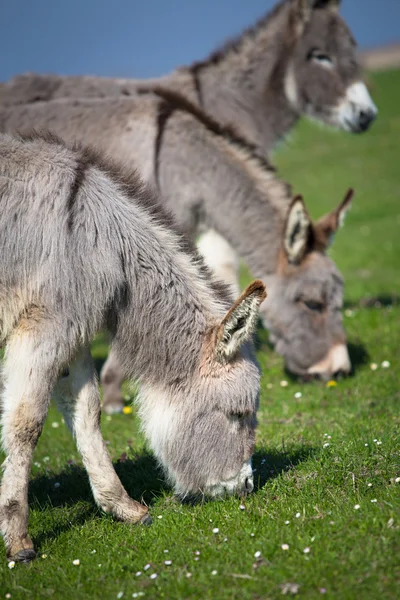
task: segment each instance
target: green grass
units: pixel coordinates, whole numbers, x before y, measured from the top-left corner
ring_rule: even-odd
[[[287,584],[297,585],[299,598],[392,599],[399,597],[400,485],[393,482],[400,474],[399,434],[400,412],[399,350],[400,328],[400,179],[398,145],[400,137],[400,71],[371,75],[374,97],[380,109],[379,119],[368,134],[359,137],[326,131],[303,122],[275,158],[281,172],[305,198],[313,216],[318,217],[338,203],[349,185],[357,190],[353,208],[331,251],[346,281],[346,327],[356,374],[329,389],[323,383],[301,384],[291,380],[286,388],[279,385],[284,375],[282,360],[268,349],[266,332],[259,331],[259,359],[263,368],[260,422],[254,463],[257,488],[241,509],[237,498],[191,506],[176,503],[142,438],[135,415],[103,417],[102,428],[121,479],[131,495],[149,503],[154,520],[152,528],[126,526],[101,513],[95,508],[74,444],[53,407],[35,455],[30,492],[30,529],[40,555],[34,563],[8,570],[3,547],[0,553],[0,599],[9,593],[14,600],[43,598],[74,599],[132,597],[132,593],[143,593],[145,598],[274,599],[290,592]],[[104,360],[106,345],[100,340],[93,350],[98,361]],[[379,366],[385,360],[391,361],[387,370]],[[373,361],[380,367],[374,372],[369,367]],[[80,559],[80,566],[72,565],[74,559]],[[293,395],[301,390],[301,399]]]

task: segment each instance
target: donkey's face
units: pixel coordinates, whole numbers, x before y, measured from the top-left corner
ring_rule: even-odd
[[[351,366],[346,345],[346,337],[342,323],[343,283],[341,276],[332,260],[324,252],[350,204],[352,191],[349,191],[345,199],[338,208],[315,224],[311,222],[301,198],[296,198],[289,210],[278,272],[269,282],[269,294],[265,306],[265,317],[266,324],[271,333],[271,340],[277,350],[285,359],[287,368],[293,373],[304,376],[317,375],[326,380],[340,373],[349,373]]]
[[[347,26],[338,13],[339,0],[292,0],[293,19],[299,36],[285,79],[285,90],[288,100],[297,111],[310,117],[347,131],[356,133],[366,131],[376,116],[378,111],[361,79],[361,70],[356,53],[356,44]]]
[[[185,385],[158,394],[153,402],[154,390],[145,392],[142,413],[142,422],[154,451],[164,467],[176,493],[181,496],[202,493],[213,496],[253,490],[253,479],[251,461],[255,439],[256,413],[259,398],[260,374],[248,339],[256,327],[259,305],[266,296],[263,282],[257,281],[250,286],[233,306],[222,322],[216,323],[209,328],[202,344],[200,362],[193,378]]]

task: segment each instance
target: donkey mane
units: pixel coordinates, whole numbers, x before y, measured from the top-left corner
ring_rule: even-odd
[[[193,62],[189,67],[182,67],[182,69],[188,69],[194,74],[209,66],[216,65],[223,61],[229,53],[236,53],[247,39],[256,37],[259,31],[265,27],[270,22],[268,21],[273,20],[287,2],[287,0],[282,0],[263,16],[258,19],[256,23],[244,29],[241,33],[227,39],[222,45],[218,47],[209,54],[208,57],[202,60]]]
[[[151,187],[145,185],[136,170],[115,161],[107,155],[100,152],[92,146],[79,142],[69,143],[49,130],[38,130],[32,129],[26,132],[19,132],[13,136],[25,141],[42,140],[47,143],[63,147],[79,153],[79,157],[75,180],[68,198],[67,205],[69,213],[68,224],[70,230],[73,225],[75,200],[81,185],[84,181],[86,172],[89,168],[94,167],[105,173],[110,180],[116,185],[128,200],[132,200],[143,208],[152,218],[154,223],[166,228],[174,234],[178,248],[184,253],[189,255],[200,274],[215,295],[218,301],[226,302],[231,300],[231,294],[227,285],[214,277],[211,271],[206,265],[204,260],[191,240],[179,227],[171,212],[165,208],[165,204],[156,200],[156,195],[152,193]]]
[[[249,159],[254,161],[262,170],[272,174],[276,172],[276,168],[263,156],[258,152],[257,147],[238,133],[233,125],[224,125],[218,122],[211,116],[178,92],[157,86],[152,87],[141,87],[138,91],[139,94],[154,94],[159,97],[162,101],[159,106],[158,119],[158,128],[155,152],[156,157],[158,157],[161,144],[164,126],[171,115],[176,111],[181,111],[192,115],[211,132],[247,154]],[[158,165],[156,159],[156,180],[158,180]]]
[[[192,72],[195,78],[199,71],[210,66],[217,65],[225,59],[228,54],[238,52],[247,40],[255,38],[260,31],[268,26],[269,22],[273,20],[291,0],[281,0],[268,12],[257,20],[256,23],[244,29],[241,33],[229,38],[220,46],[211,52],[208,57],[202,60],[193,62],[189,67],[181,67],[182,70],[187,69]],[[314,0],[313,9],[321,9],[325,8],[329,0]]]

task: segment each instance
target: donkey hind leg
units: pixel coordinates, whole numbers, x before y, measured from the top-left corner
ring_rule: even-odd
[[[198,241],[197,246],[200,253],[203,257],[208,267],[213,271],[217,278],[228,284],[235,298],[240,295],[240,289],[238,280],[239,276],[239,262],[237,254],[225,239],[213,229],[209,229],[202,235]]]
[[[31,329],[29,321],[24,328],[20,327],[12,336],[7,344],[3,367],[2,420],[2,441],[6,456],[0,494],[0,528],[5,541],[7,557],[16,561],[27,562],[36,556],[31,539],[28,534],[28,488],[32,456],[34,450],[47,414],[52,388],[57,378],[59,365],[55,357],[60,355],[60,350],[52,340],[56,339],[52,332],[47,332],[46,336],[42,335],[36,324]]]
[[[69,375],[59,379],[54,391],[54,398],[76,440],[77,446],[88,474],[93,494],[96,502],[104,511],[113,514],[117,519],[134,523],[140,521],[149,525],[151,520],[146,507],[130,498],[121,483],[114,469],[100,430],[100,399],[98,383],[92,358],[88,348],[83,348],[69,367]]]
[[[121,368],[112,351],[111,351],[101,371],[101,382],[103,389],[103,411],[108,414],[122,412],[124,405],[121,388],[124,379],[124,375]]]

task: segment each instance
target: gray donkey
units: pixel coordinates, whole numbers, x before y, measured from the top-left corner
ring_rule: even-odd
[[[148,519],[148,508],[130,499],[116,475],[99,429],[100,407],[98,386],[88,344],[99,330],[105,326],[113,333],[113,350],[126,375],[140,380],[141,388],[138,401],[143,428],[154,451],[179,496],[198,491],[213,495],[253,489],[251,459],[253,450],[259,391],[259,371],[249,339],[255,327],[259,305],[266,296],[263,283],[255,280],[232,306],[224,286],[214,283],[205,267],[136,176],[129,177],[103,161],[91,150],[70,148],[55,138],[0,136],[0,326],[5,347],[2,436],[6,457],[0,495],[0,525],[9,558],[26,562],[35,556],[28,530],[28,485],[32,453],[39,438],[53,388],[59,408],[76,439],[98,506],[120,519],[133,523]]]
[[[326,379],[339,372],[349,373],[350,365],[341,317],[343,283],[336,267],[325,252],[350,202],[350,196],[333,212],[313,224],[302,201],[293,202],[289,186],[278,179],[275,172],[247,143],[228,128],[223,128],[182,96],[161,89],[146,94],[138,101],[133,98],[39,103],[0,110],[0,128],[13,131],[31,126],[52,128],[60,135],[72,139],[83,139],[105,149],[117,159],[137,165],[147,182],[158,185],[168,206],[181,226],[192,238],[204,229],[211,228],[228,240],[255,275],[269,284],[269,295],[261,310],[264,322],[271,333],[271,340],[291,371],[302,376],[318,375]],[[237,287],[237,266],[228,245],[220,245],[216,255],[202,239],[200,249],[219,277]],[[115,405],[121,407],[122,398],[116,393],[123,375],[111,355],[102,375],[106,408],[111,411]],[[153,126],[158,119],[158,130]]]
[[[356,132],[366,131],[378,112],[361,78],[361,69],[357,58],[354,38],[338,12],[340,0],[284,0],[257,23],[203,61],[176,70],[164,77],[147,81],[110,79],[95,77],[74,77],[44,76],[32,74],[20,76],[3,85],[0,91],[0,102],[4,104],[24,103],[63,97],[86,97],[125,96],[137,93],[138,87],[156,85],[179,92],[200,106],[222,124],[233,123],[240,134],[257,146],[262,155],[269,153],[274,144],[292,128],[302,114],[347,131]]]

